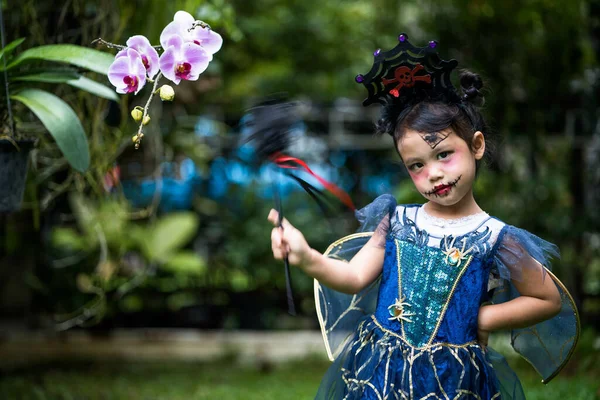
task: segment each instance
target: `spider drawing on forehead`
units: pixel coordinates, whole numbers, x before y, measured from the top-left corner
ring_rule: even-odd
[[[419,136],[433,149],[449,136],[449,132],[445,134],[441,132],[422,132],[424,133],[419,133]]]

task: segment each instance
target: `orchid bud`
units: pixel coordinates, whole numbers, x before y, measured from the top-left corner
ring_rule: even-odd
[[[143,116],[143,110],[140,106],[136,106],[131,112],[131,115],[133,119],[137,122],[141,121]]]
[[[151,118],[147,115],[143,118],[143,120],[142,124],[145,125],[146,125],[150,122]]]
[[[139,138],[138,134],[134,135],[132,138],[132,142],[136,143],[137,142]]]
[[[171,101],[173,100],[175,95],[174,90],[170,85],[164,85],[160,87],[160,96],[161,100],[166,101]]]

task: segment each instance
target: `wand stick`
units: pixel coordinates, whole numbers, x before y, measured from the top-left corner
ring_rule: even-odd
[[[294,317],[296,314],[291,283],[291,277],[288,256],[286,255],[284,259],[285,276],[286,284],[286,289],[288,308],[288,313]],[[273,184],[273,189],[275,205],[276,209],[278,212],[278,226],[283,230],[282,224],[283,218],[283,213],[282,204],[279,192],[278,187],[274,182]]]

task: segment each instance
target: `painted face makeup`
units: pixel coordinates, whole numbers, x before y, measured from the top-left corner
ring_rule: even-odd
[[[451,190],[457,185],[460,180],[462,176],[463,175],[460,175],[454,180],[448,183],[444,184],[437,185],[430,191],[423,193],[427,196],[431,196],[442,197],[448,196]]]
[[[440,143],[444,140],[449,136],[449,134],[440,132],[436,132],[432,133],[419,133],[419,134],[424,141],[433,149]]]
[[[416,188],[427,200],[442,207],[446,207],[474,203],[472,190],[476,169],[476,157],[466,142],[449,128],[441,132],[429,134],[407,129],[398,143],[398,149],[402,159]]]

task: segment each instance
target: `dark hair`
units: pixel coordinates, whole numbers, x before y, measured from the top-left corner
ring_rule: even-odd
[[[460,102],[449,102],[442,99],[419,101],[411,105],[402,107],[392,103],[384,106],[381,116],[376,125],[377,133],[392,135],[397,149],[397,143],[403,136],[408,128],[420,132],[432,133],[441,131],[449,127],[471,147],[473,135],[476,131],[481,131],[487,135],[489,131],[480,110],[484,103],[484,97],[480,90],[483,88],[483,82],[479,75],[463,69],[459,74],[461,90]],[[486,153],[490,147],[486,135]]]

